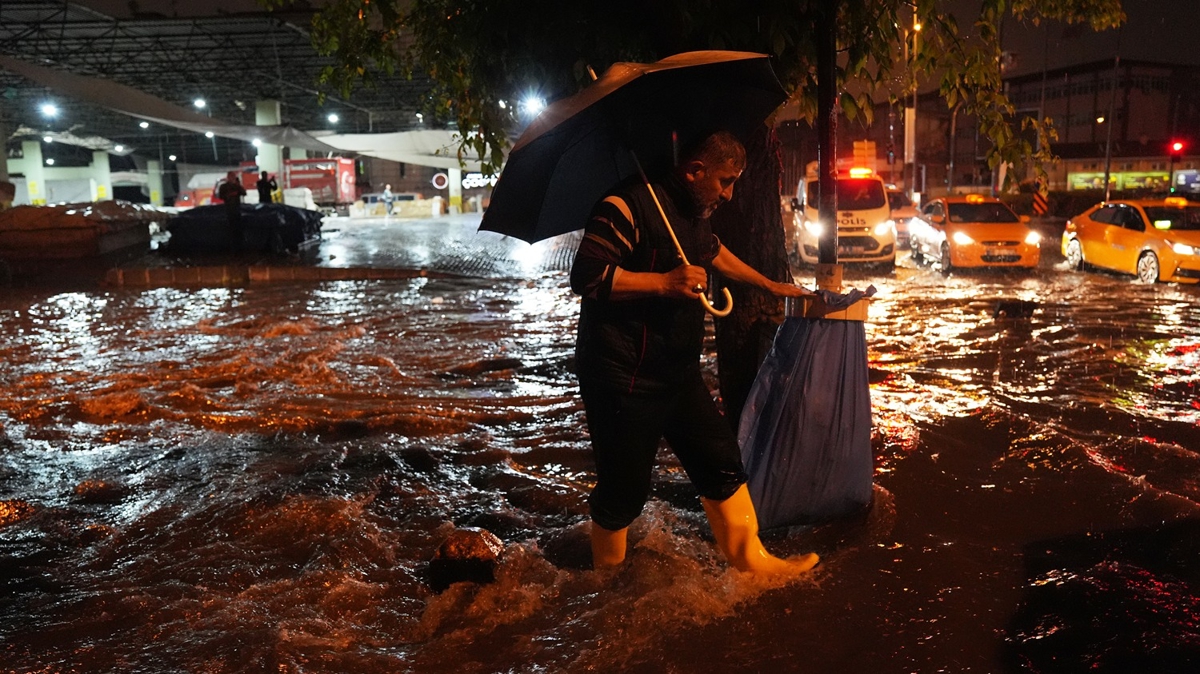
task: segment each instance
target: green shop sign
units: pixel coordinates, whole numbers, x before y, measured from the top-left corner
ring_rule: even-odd
[[[1156,189],[1165,190],[1170,187],[1168,172],[1115,172],[1110,174],[1110,184],[1112,188],[1117,190]],[[1068,174],[1068,190],[1099,190],[1104,189],[1104,172],[1079,172]]]

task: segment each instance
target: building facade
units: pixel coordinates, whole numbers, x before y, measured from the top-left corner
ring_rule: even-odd
[[[1058,161],[1047,167],[1051,190],[1103,189],[1106,167],[1112,189],[1165,191],[1173,185],[1178,192],[1200,195],[1200,74],[1193,67],[1142,61],[1120,61],[1110,59],[1005,79],[1008,96],[1016,109],[1015,129],[1020,132],[1023,118],[1048,118],[1059,135],[1050,145]],[[949,192],[993,190],[1000,177],[985,163],[990,141],[980,134],[975,118],[947,105],[936,91],[919,95],[916,118],[915,171],[904,167],[904,109],[899,105],[877,105],[872,122],[838,120],[838,157],[851,158],[855,141],[874,142],[876,168],[886,180],[911,191],[935,196]],[[816,159],[816,134],[806,121],[785,121],[777,127],[783,145],[785,185],[792,184],[802,175],[804,165]],[[1029,183],[1035,174],[1031,166],[1009,167],[1018,183]],[[1170,145],[1177,140],[1184,146],[1172,159]],[[1032,132],[1026,132],[1027,140],[1037,142]]]

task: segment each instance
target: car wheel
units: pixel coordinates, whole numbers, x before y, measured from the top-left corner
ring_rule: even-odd
[[[1077,239],[1073,239],[1068,242],[1066,254],[1066,259],[1069,270],[1082,271],[1084,268],[1084,262],[1082,250],[1080,242]]]
[[[952,266],[950,250],[948,243],[942,243],[941,250],[940,264],[943,273],[949,273]]]
[[[1158,281],[1160,272],[1159,261],[1156,255],[1152,252],[1145,252],[1139,258],[1137,262],[1137,276],[1141,282],[1151,284]]]

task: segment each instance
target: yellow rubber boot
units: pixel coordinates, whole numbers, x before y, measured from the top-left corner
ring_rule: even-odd
[[[594,569],[609,568],[620,565],[625,560],[627,545],[627,537],[628,527],[615,531],[606,529],[592,522],[590,533]]]
[[[781,574],[796,575],[812,569],[820,560],[816,554],[810,553],[786,559],[775,557],[766,550],[759,539],[757,517],[747,487],[744,483],[730,498],[719,501],[702,498],[703,505],[719,547],[730,563],[740,571],[752,573]]]

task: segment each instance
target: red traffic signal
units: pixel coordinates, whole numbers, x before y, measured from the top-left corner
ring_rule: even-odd
[[[1182,141],[1176,140],[1170,143],[1170,150],[1172,154],[1177,156],[1182,154],[1185,145]]]

